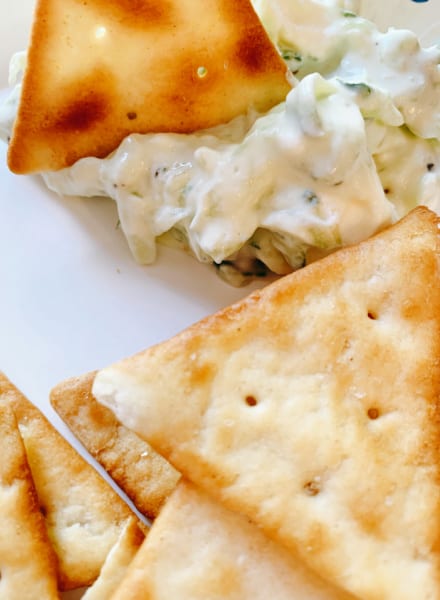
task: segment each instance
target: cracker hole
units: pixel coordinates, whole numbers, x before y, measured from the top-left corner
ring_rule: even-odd
[[[129,120],[133,120],[137,119],[137,113],[133,111],[131,111],[127,113],[127,117]]]
[[[258,403],[256,398],[252,395],[247,395],[245,399],[245,401],[248,406],[253,407],[257,405]]]
[[[313,480],[308,482],[304,485],[304,489],[307,495],[312,496],[312,497],[318,495],[321,491],[321,487],[320,483],[316,480]]]
[[[39,509],[41,514],[45,517],[47,516],[47,511],[45,507],[41,505],[40,505]]]
[[[377,320],[377,315],[374,311],[370,310],[369,310],[367,314],[369,319],[372,320]]]
[[[367,413],[369,419],[374,420],[378,419],[380,415],[379,409],[373,407],[368,410]]]

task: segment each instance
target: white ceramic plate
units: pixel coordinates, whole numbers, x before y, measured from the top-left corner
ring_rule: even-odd
[[[5,165],[6,146],[0,142],[0,368],[40,408],[68,439],[74,439],[51,409],[48,400],[49,389],[67,377],[101,367],[170,336],[196,320],[244,296],[252,288],[234,289],[222,282],[211,269],[176,251],[161,249],[159,261],[152,267],[140,267],[134,263],[117,224],[116,208],[111,200],[62,199],[48,192],[38,177],[18,177],[9,173]],[[437,0],[420,3],[404,0],[381,2],[363,2],[364,13],[379,19],[381,26],[411,24],[423,35],[426,42],[435,40],[439,33],[440,12]],[[9,57],[16,51],[26,47],[32,16],[34,0],[0,2],[0,89],[6,87]]]

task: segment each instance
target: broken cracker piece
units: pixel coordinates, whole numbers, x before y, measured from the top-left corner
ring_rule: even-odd
[[[138,520],[134,518],[130,518],[121,532],[119,539],[109,553],[98,578],[90,588],[83,595],[82,600],[109,600],[124,578],[128,568],[136,554],[145,537],[143,530],[139,526]]]

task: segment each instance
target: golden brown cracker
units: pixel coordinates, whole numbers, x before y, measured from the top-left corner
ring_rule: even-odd
[[[291,87],[287,80],[287,68],[269,39],[249,0],[167,0],[159,3],[149,0],[105,2],[101,0],[38,0],[19,107],[8,154],[8,163],[11,170],[18,173],[61,169],[86,156],[104,157],[116,148],[124,137],[132,133],[163,132],[187,133],[227,122],[251,109],[263,111],[282,101]]]
[[[186,477],[205,488],[231,508],[248,516],[325,578],[366,600],[381,598],[414,599],[422,592],[427,600],[440,597],[439,531],[440,487],[439,436],[440,358],[440,323],[439,218],[421,206],[397,224],[361,244],[340,251],[278,281],[193,326],[172,339],[97,373],[93,388],[94,397],[113,410],[118,419],[153,445]]]

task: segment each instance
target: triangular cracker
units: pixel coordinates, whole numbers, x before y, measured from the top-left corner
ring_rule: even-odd
[[[291,86],[287,80],[287,68],[269,39],[249,0],[139,0],[135,2],[95,0],[38,0],[18,114],[9,148],[8,161],[11,170],[18,173],[61,169],[86,156],[105,157],[130,133],[163,132],[190,132],[226,122],[250,109],[267,110],[284,99]]]
[[[265,600],[272,598],[279,600],[347,600],[352,597],[337,590],[324,582],[300,562],[293,560],[289,553],[265,537],[259,529],[241,516],[231,512],[188,483],[182,481],[168,500],[126,573],[112,600],[138,600],[145,597],[151,600],[167,600],[171,598],[182,600]]]
[[[109,552],[116,542],[127,521],[133,514],[129,507],[93,467],[82,458],[53,427],[36,407],[32,405],[0,371],[0,406],[11,406],[16,416],[39,499],[41,511],[45,515],[48,533],[59,559],[59,587],[64,590],[90,585],[97,578]]]
[[[179,478],[177,471],[161,456],[154,451],[151,446],[134,433],[121,425],[110,410],[101,405],[94,399],[91,390],[95,372],[91,372],[81,377],[72,378],[57,386],[51,393],[51,404],[75,435],[90,453],[103,467],[118,485],[129,497],[141,513],[150,518],[155,518],[166,499],[174,488]]]
[[[13,412],[9,406],[0,406],[0,521],[1,525],[0,540],[0,597],[6,600],[54,600],[59,598],[57,590],[57,559],[49,540],[44,519],[39,509],[38,499],[33,483],[24,448]]]
[[[262,526],[267,534],[288,547],[321,575],[365,600],[380,598],[406,600],[422,597],[433,600],[440,597],[439,535],[440,531],[440,462],[439,458],[440,334],[439,218],[421,206],[399,223],[362,244],[342,250],[250,295],[243,301],[204,320],[170,340],[100,372],[96,376],[92,393],[113,410],[119,420],[155,446],[180,472]]]

